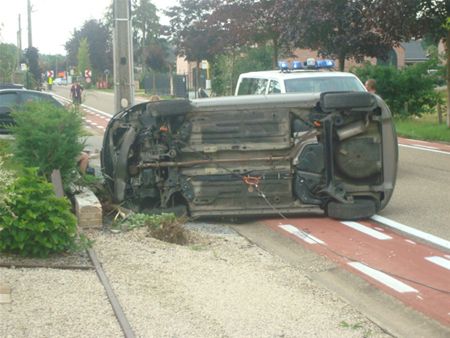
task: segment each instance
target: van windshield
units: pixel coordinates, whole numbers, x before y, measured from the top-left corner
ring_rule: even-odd
[[[291,79],[285,80],[285,85],[286,93],[312,93],[332,91],[365,91],[364,87],[360,84],[356,78],[352,77],[315,77],[313,78],[303,78]]]

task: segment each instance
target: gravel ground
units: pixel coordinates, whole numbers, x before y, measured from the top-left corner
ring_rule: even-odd
[[[193,232],[191,244],[186,246],[165,243],[149,237],[146,229],[136,229],[127,233],[92,232],[88,235],[95,240],[94,248],[137,337],[390,337],[378,327],[335,295],[315,285],[298,270],[250,243],[228,227],[206,223],[190,223],[186,226]],[[123,337],[101,285],[94,271],[82,271],[47,269],[14,269],[0,268],[0,281],[6,282],[11,286],[13,303],[0,305],[0,337]]]
[[[0,337],[5,338],[64,337],[121,337],[121,330],[109,304],[102,286],[98,281],[95,271],[76,271],[49,269],[14,269],[0,268],[0,281],[6,282],[11,288],[12,304],[0,304]]]

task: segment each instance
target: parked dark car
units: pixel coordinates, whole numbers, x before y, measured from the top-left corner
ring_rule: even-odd
[[[48,102],[56,106],[60,107],[64,107],[64,104],[57,99],[51,95],[42,92],[23,89],[0,89],[0,133],[9,133],[8,126],[14,125],[14,121],[10,114],[14,109],[14,108],[24,104],[31,101],[34,102]]]
[[[356,219],[369,217],[385,207],[390,199],[395,185],[398,158],[397,139],[390,110],[380,97],[366,92],[330,92],[328,93],[259,95],[187,100],[161,101],[138,104],[116,115],[111,119],[105,132],[101,158],[104,177],[115,202],[143,212],[169,212],[183,209],[193,216],[284,215],[324,211],[331,217],[342,219]]]
[[[0,83],[0,89],[24,89],[24,85],[20,84],[6,83]]]

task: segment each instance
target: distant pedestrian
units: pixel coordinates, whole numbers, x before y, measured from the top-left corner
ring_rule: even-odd
[[[49,76],[47,80],[48,90],[50,91],[52,90],[53,80],[54,79],[50,76],[50,78]]]
[[[71,95],[73,103],[73,104],[78,105],[82,104],[81,103],[81,98],[83,90],[83,87],[78,83],[80,82],[75,82],[71,87]]]
[[[365,83],[365,86],[368,92],[374,94],[376,93],[376,80],[372,79],[368,79]]]

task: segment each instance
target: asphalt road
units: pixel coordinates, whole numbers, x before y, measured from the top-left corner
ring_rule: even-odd
[[[113,92],[102,91],[92,90],[85,90],[82,95],[83,97],[83,104],[87,105],[102,111],[111,115],[115,114],[114,113],[114,96]],[[66,98],[70,98],[70,86],[53,86],[53,92]],[[144,100],[137,97],[135,102],[137,103]]]
[[[400,145],[399,150],[399,166],[396,186],[392,199],[386,208],[379,214],[395,221],[450,241],[450,153],[438,153],[429,151],[425,148],[421,149],[406,148]],[[84,104],[112,115],[113,111],[113,93],[91,90],[84,92]],[[69,98],[69,86],[54,86],[54,93]],[[143,101],[138,97],[136,101]]]
[[[396,186],[394,194],[389,204],[380,214],[396,221],[446,239],[450,241],[450,153],[445,154],[432,152],[426,150],[406,148],[400,145],[399,150],[399,166]]]

